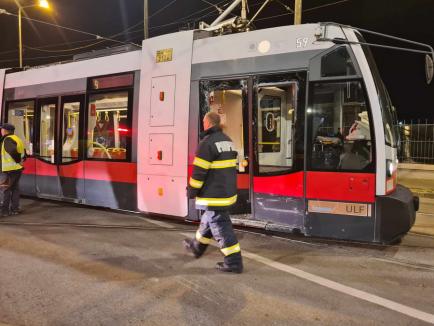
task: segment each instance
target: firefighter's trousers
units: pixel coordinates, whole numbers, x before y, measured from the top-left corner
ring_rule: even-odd
[[[200,226],[196,233],[196,238],[194,242],[194,245],[197,256],[201,256],[205,251],[210,243],[212,238],[216,240],[224,257],[225,265],[238,267],[242,266],[242,259],[240,246],[234,232],[231,220],[227,211],[205,211],[202,216]]]

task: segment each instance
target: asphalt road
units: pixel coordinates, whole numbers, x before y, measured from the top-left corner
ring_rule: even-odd
[[[181,245],[182,239],[195,231],[196,226],[151,220],[117,212],[72,206],[53,202],[25,200],[23,215],[0,220],[0,324],[13,325],[422,325],[434,323],[434,237],[412,234],[407,235],[400,244],[392,246],[374,246],[322,241],[298,237],[282,238],[238,231],[245,261],[245,273],[240,275],[222,274],[214,270],[214,263],[221,260],[220,252],[212,246],[203,258],[196,260],[186,254]]]

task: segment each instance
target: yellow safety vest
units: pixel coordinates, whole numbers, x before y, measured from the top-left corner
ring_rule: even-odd
[[[17,151],[21,156],[22,160],[24,157],[25,149],[23,143],[19,137],[15,135],[9,135],[7,136],[6,136],[2,143],[1,151],[2,171],[5,172],[14,171],[22,169],[23,167],[21,163],[17,163],[5,149],[5,147],[4,143],[7,138],[11,138],[17,145]]]

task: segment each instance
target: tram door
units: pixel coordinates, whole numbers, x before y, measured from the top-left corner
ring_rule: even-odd
[[[36,113],[36,128],[34,153],[36,160],[36,192],[38,196],[42,197],[55,199],[60,198],[73,201],[78,201],[83,198],[84,190],[82,155],[80,143],[81,117],[81,111],[83,107],[84,100],[84,96],[70,96],[72,97],[51,98],[39,100]]]
[[[245,78],[240,80],[210,81],[202,81],[200,84],[200,105],[201,121],[206,113],[210,111],[218,113],[221,118],[221,122],[223,130],[232,140],[238,152],[238,162],[237,166],[238,172],[237,178],[238,198],[237,204],[232,210],[231,214],[249,214],[251,211],[251,206],[249,153],[249,133],[248,86],[248,82]]]
[[[304,123],[303,106],[298,106],[300,83],[295,76],[286,76],[286,81],[275,82],[260,78],[254,88],[255,93],[253,114],[254,124],[254,138],[255,158],[253,184],[253,203],[254,219],[272,224],[283,229],[302,229],[304,221],[304,201],[303,142],[304,136],[302,127]]]
[[[201,119],[209,110],[218,113],[221,117],[223,130],[232,140],[238,151],[238,202],[231,212],[231,217],[243,220],[247,225],[268,224],[278,225],[289,229],[302,228],[304,219],[304,106],[305,74],[292,74],[236,80],[214,81],[201,81],[200,86]]]

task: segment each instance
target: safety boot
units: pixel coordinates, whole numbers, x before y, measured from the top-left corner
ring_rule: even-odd
[[[190,239],[184,239],[183,241],[183,245],[186,250],[192,253],[195,258],[200,258],[202,254],[195,246],[194,240]]]
[[[243,272],[243,268],[242,264],[240,265],[227,265],[226,263],[222,262],[218,262],[215,267],[218,271],[224,272],[228,272],[237,273],[239,274]]]

